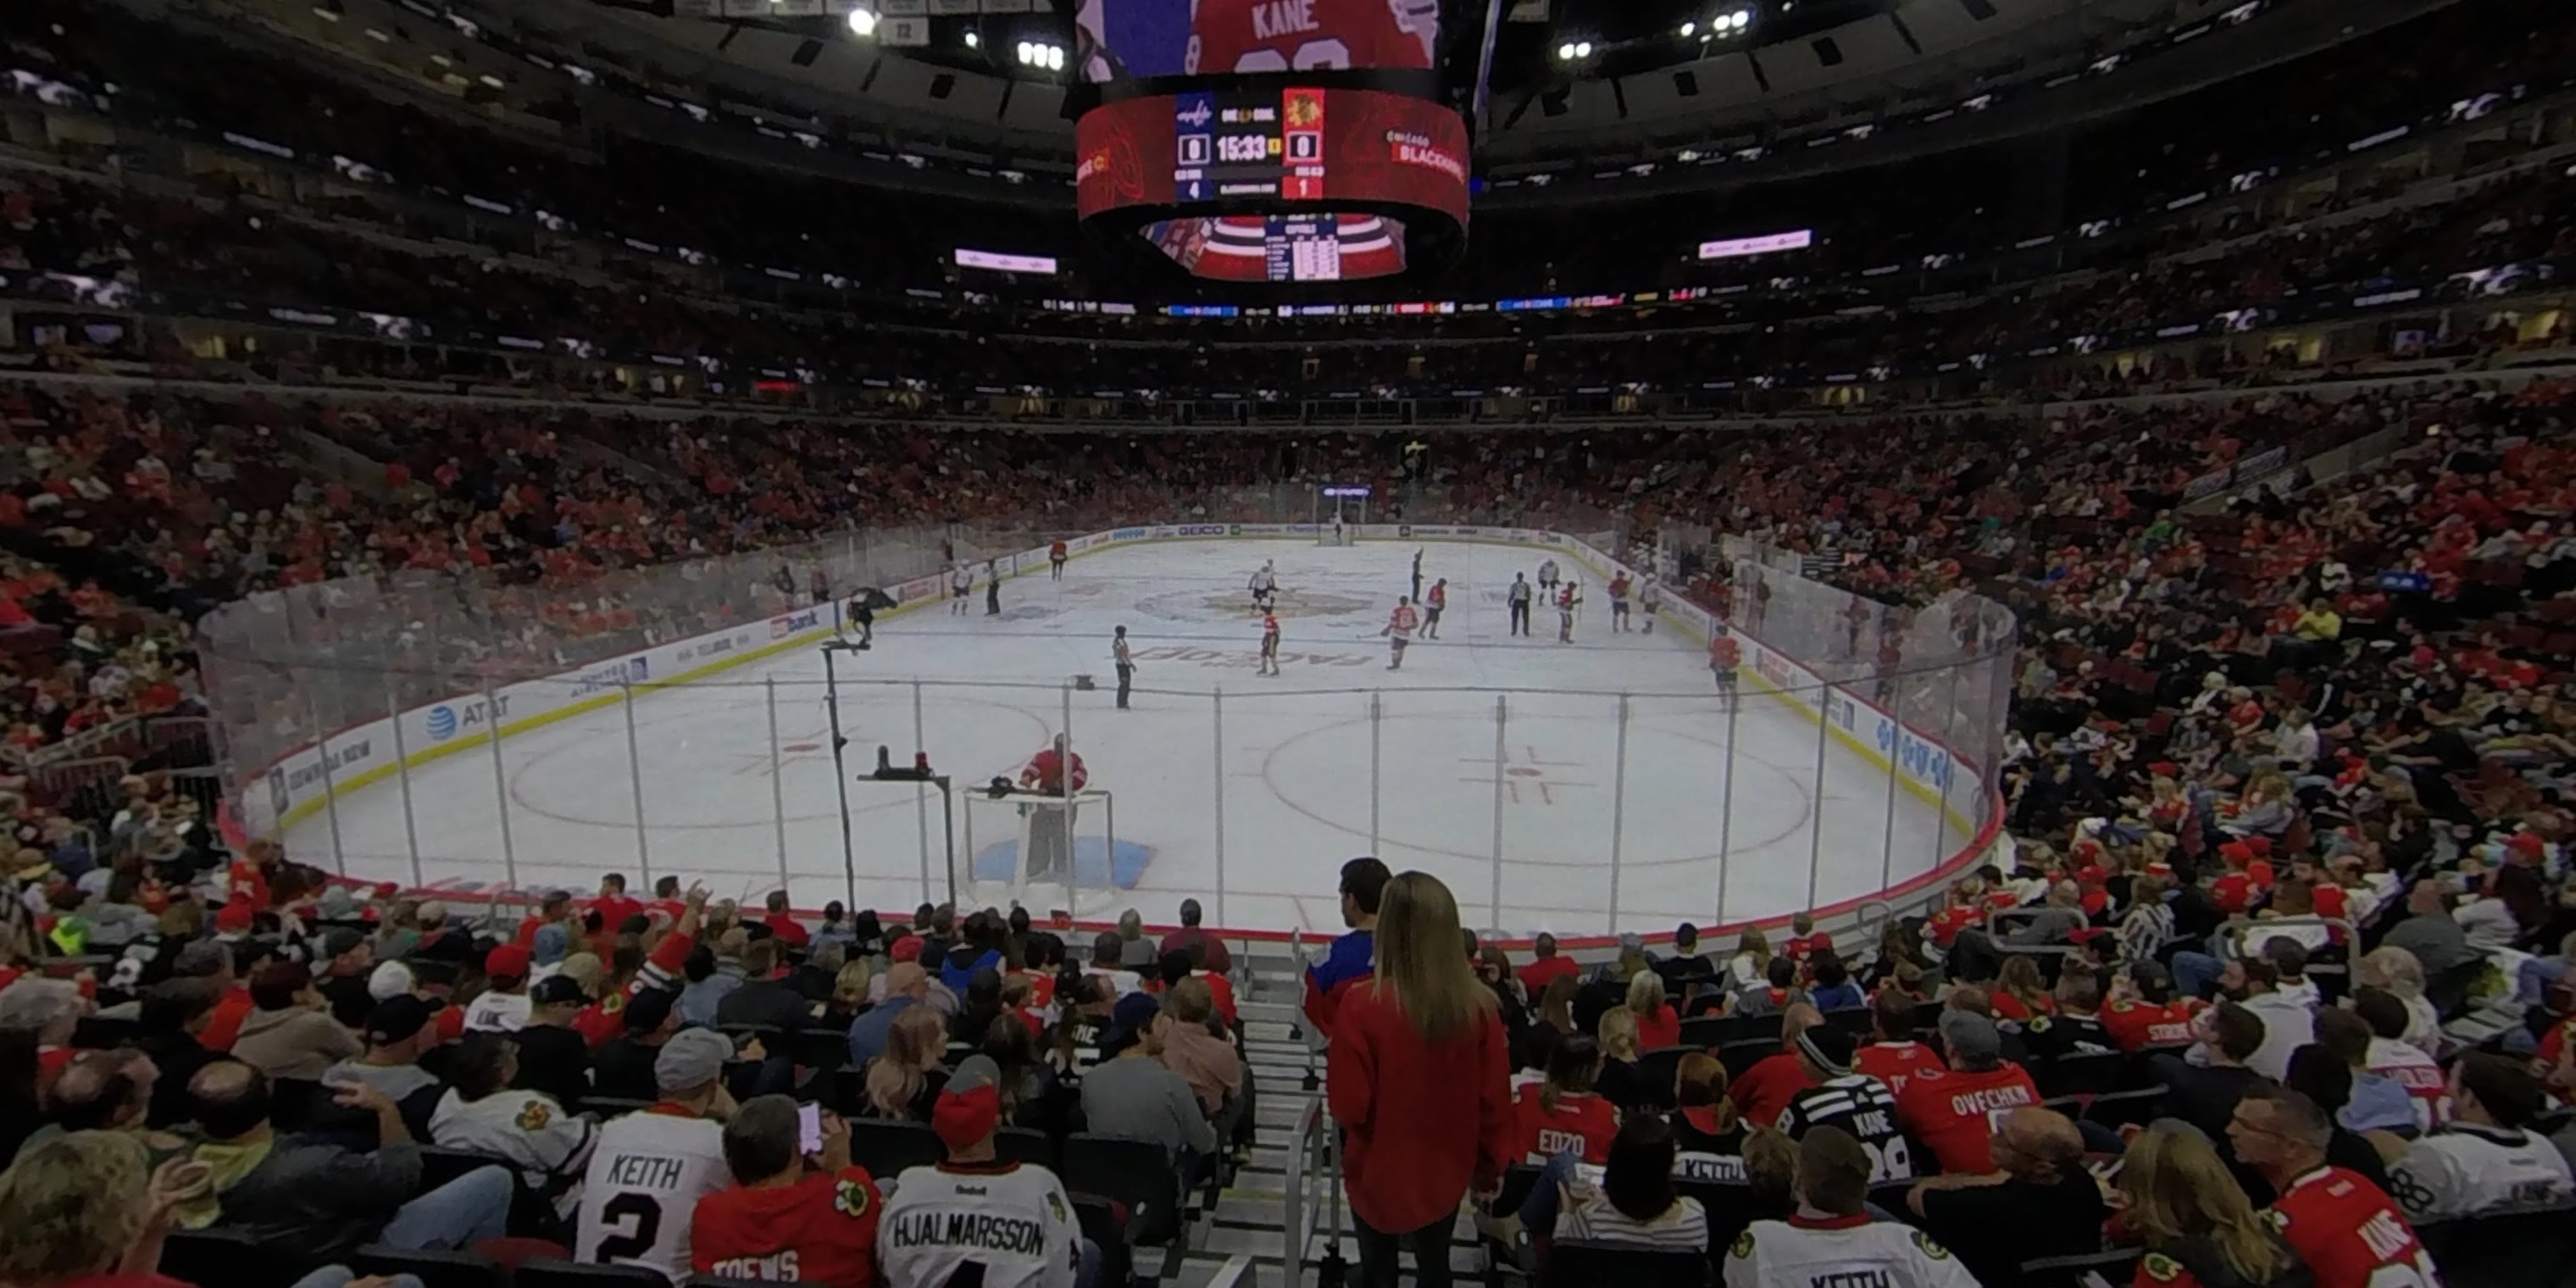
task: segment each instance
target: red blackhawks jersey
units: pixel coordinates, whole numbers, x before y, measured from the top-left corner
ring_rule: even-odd
[[[692,1217],[691,1252],[695,1272],[742,1280],[809,1283],[844,1288],[865,1288],[875,1281],[875,1249],[880,1207],[873,1179],[865,1169],[854,1165],[836,1174],[815,1173],[793,1186],[774,1188],[730,1188],[700,1199]]]
[[[2187,1044],[2193,1041],[2192,1018],[2198,1008],[2189,999],[2161,1005],[2129,1001],[2115,1002],[2099,1011],[2098,1020],[2120,1050],[2134,1054],[2148,1047]]]
[[[1897,1122],[1911,1137],[1931,1149],[1942,1172],[1979,1175],[1994,1171],[1991,1144],[2004,1116],[2016,1108],[2037,1106],[2041,1099],[2032,1077],[2020,1066],[2007,1062],[1992,1070],[1973,1072],[1928,1068],[1915,1071],[1896,1098]]]
[[[1361,68],[1421,70],[1431,68],[1438,23],[1438,0],[1194,0],[1191,35],[1185,57],[1185,71],[1192,75],[1224,72],[1259,73]]]
[[[2431,1258],[2388,1194],[2360,1174],[2342,1167],[2321,1167],[2292,1182],[2271,1208],[2278,1230],[2313,1271],[2318,1285],[2353,1285],[2359,1288],[2415,1288],[2442,1284]]]

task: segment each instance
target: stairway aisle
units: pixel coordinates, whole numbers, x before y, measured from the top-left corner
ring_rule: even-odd
[[[1238,1283],[1249,1288],[1286,1288],[1286,1225],[1293,1134],[1309,1099],[1321,1095],[1322,1056],[1310,1054],[1297,1029],[1301,968],[1284,958],[1257,960],[1237,986],[1249,1075],[1256,1093],[1256,1138],[1249,1162],[1239,1169],[1214,1210],[1192,1224],[1189,1249],[1165,1283],[1184,1288],[1203,1288],[1223,1282],[1243,1259]],[[1449,1251],[1453,1275],[1463,1282],[1479,1279],[1484,1271],[1471,1219],[1461,1212]],[[1316,1263],[1326,1251],[1329,1220],[1317,1220],[1302,1288],[1339,1288],[1320,1284]],[[1338,1210],[1343,1257],[1355,1274],[1357,1253],[1346,1204]],[[1150,1257],[1140,1259],[1140,1269],[1160,1264]],[[1404,1276],[1408,1283],[1414,1278],[1409,1256]]]

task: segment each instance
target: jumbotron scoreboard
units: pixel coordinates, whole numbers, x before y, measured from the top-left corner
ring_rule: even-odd
[[[1457,112],[1412,90],[1426,88],[1437,31],[1437,6],[1421,0],[1087,0],[1077,21],[1085,69],[1100,85],[1101,100],[1076,121],[1077,201],[1083,223],[1105,245],[1215,281],[1306,282],[1387,276],[1446,264],[1463,250],[1469,191],[1468,132]],[[1211,55],[1231,70],[1201,73]]]

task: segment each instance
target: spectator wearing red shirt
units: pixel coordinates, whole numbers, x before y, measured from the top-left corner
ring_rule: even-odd
[[[210,1051],[229,1052],[254,1006],[248,990],[236,977],[231,946],[220,940],[198,940],[182,948],[174,964],[174,975],[210,979],[221,992],[197,1040]]]
[[[537,931],[549,924],[565,924],[570,929],[577,931],[579,927],[573,911],[572,896],[568,890],[551,890],[543,896],[538,912],[523,918],[517,929],[513,942],[520,947],[534,950]]]
[[[602,989],[603,996],[574,1017],[573,1027],[594,1051],[625,1033],[624,1006],[635,997],[648,990],[675,988],[689,954],[694,950],[708,892],[702,887],[691,887],[675,925],[656,943],[643,964],[624,984]]]
[[[591,908],[600,914],[604,930],[611,935],[617,934],[628,919],[646,912],[643,904],[627,895],[627,881],[622,873],[608,873],[601,878],[597,895]]]
[[[1414,1250],[1421,1288],[1447,1288],[1450,1234],[1460,1202],[1471,1189],[1482,1195],[1498,1188],[1512,1141],[1506,1042],[1494,994],[1479,981],[1459,946],[1464,935],[1448,888],[1427,873],[1407,872],[1387,883],[1378,906],[1373,977],[1344,991],[1336,1010],[1327,1062],[1330,1113],[1346,1134],[1347,1187],[1367,1288],[1397,1288],[1399,1244]]]
[[[880,1203],[873,1177],[850,1159],[849,1127],[836,1113],[821,1113],[821,1150],[812,1156],[800,1153],[800,1106],[785,1095],[765,1095],[743,1102],[724,1126],[722,1141],[727,1167],[737,1184],[698,1200],[690,1218],[690,1254],[694,1271],[739,1280],[794,1281],[843,1288],[867,1288],[878,1279],[875,1252]]]
[[[1159,946],[1159,952],[1164,954],[1196,948],[1199,953],[1196,963],[1199,967],[1219,975],[1227,974],[1231,965],[1230,953],[1223,941],[1203,928],[1203,908],[1196,899],[1185,899],[1179,907],[1180,927],[1165,936]]]
[[[1631,978],[1625,1001],[1627,1008],[1635,1015],[1639,1050],[1643,1052],[1679,1046],[1681,1021],[1676,1009],[1666,1001],[1666,989],[1662,977],[1650,970],[1641,970]]]
[[[1986,909],[1982,906],[1983,883],[1973,877],[1964,879],[1952,888],[1949,895],[1950,903],[1932,915],[1927,921],[1927,932],[1935,946],[1946,951],[1954,945],[1961,931],[1984,924]]]
[[[1913,1039],[1916,1000],[1899,992],[1882,990],[1872,1002],[1874,1040],[1856,1051],[1854,1065],[1857,1071],[1880,1079],[1899,1100],[1914,1074],[1943,1069],[1942,1057],[1924,1043]]]
[[[783,890],[770,892],[766,897],[764,923],[779,942],[800,949],[809,946],[813,936],[794,916],[790,908],[788,894]]]
[[[2433,1284],[2441,1282],[2430,1256],[2389,1195],[2359,1173],[2326,1163],[2326,1149],[2334,1128],[2325,1111],[2304,1094],[2265,1083],[2245,1091],[2226,1130],[2238,1162],[2259,1174],[2278,1194],[2272,1208],[2278,1229],[2315,1274],[2318,1285]]]
[[[1560,956],[1558,942],[1552,934],[1542,933],[1537,936],[1533,946],[1534,960],[1519,970],[1518,975],[1526,991],[1533,1000],[1544,996],[1548,986],[1558,978],[1580,975],[1580,965],[1569,957]]]
[[[2114,978],[2110,1001],[2097,1017],[2119,1050],[2132,1054],[2151,1047],[2184,1046],[2194,1041],[2192,1018],[2198,1008],[2190,998],[2178,1001],[2171,997],[2171,977],[2155,962],[2133,962]]]
[[[1812,957],[1835,952],[1830,934],[1816,931],[1812,914],[1802,911],[1793,916],[1791,926],[1792,936],[1783,942],[1780,949],[1780,955],[1799,965],[1801,983],[1812,980]]]
[[[2037,1106],[2042,1098],[2027,1071],[2001,1057],[2001,1036],[1992,1019],[1956,1009],[1944,1013],[1939,1022],[1947,1068],[1916,1072],[1896,1098],[1897,1120],[1910,1137],[1929,1147],[1944,1173],[1982,1175],[1994,1171],[1990,1142],[2004,1115],[2017,1108]]]
[[[1746,1122],[1762,1125],[1774,1124],[1799,1094],[1818,1085],[1814,1075],[1797,1056],[1797,1037],[1808,1028],[1824,1023],[1821,1012],[1803,1002],[1786,1006],[1782,1016],[1782,1051],[1758,1061],[1733,1082],[1732,1095]]]
[[[1515,1160],[1542,1165],[1559,1153],[1576,1152],[1589,1164],[1606,1165],[1609,1150],[1618,1128],[1617,1112],[1609,1101],[1594,1092],[1604,1061],[1596,1039],[1578,1034],[1563,1040],[1551,1051],[1544,1081],[1521,1088],[1515,1107]]]

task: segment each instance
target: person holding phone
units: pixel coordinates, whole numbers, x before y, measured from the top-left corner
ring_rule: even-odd
[[[881,1200],[873,1177],[850,1159],[848,1125],[837,1115],[777,1094],[744,1101],[723,1130],[723,1151],[735,1185],[701,1199],[691,1219],[691,1259],[695,1272],[737,1279],[803,1282],[845,1288],[866,1288],[877,1280],[876,1240]]]

